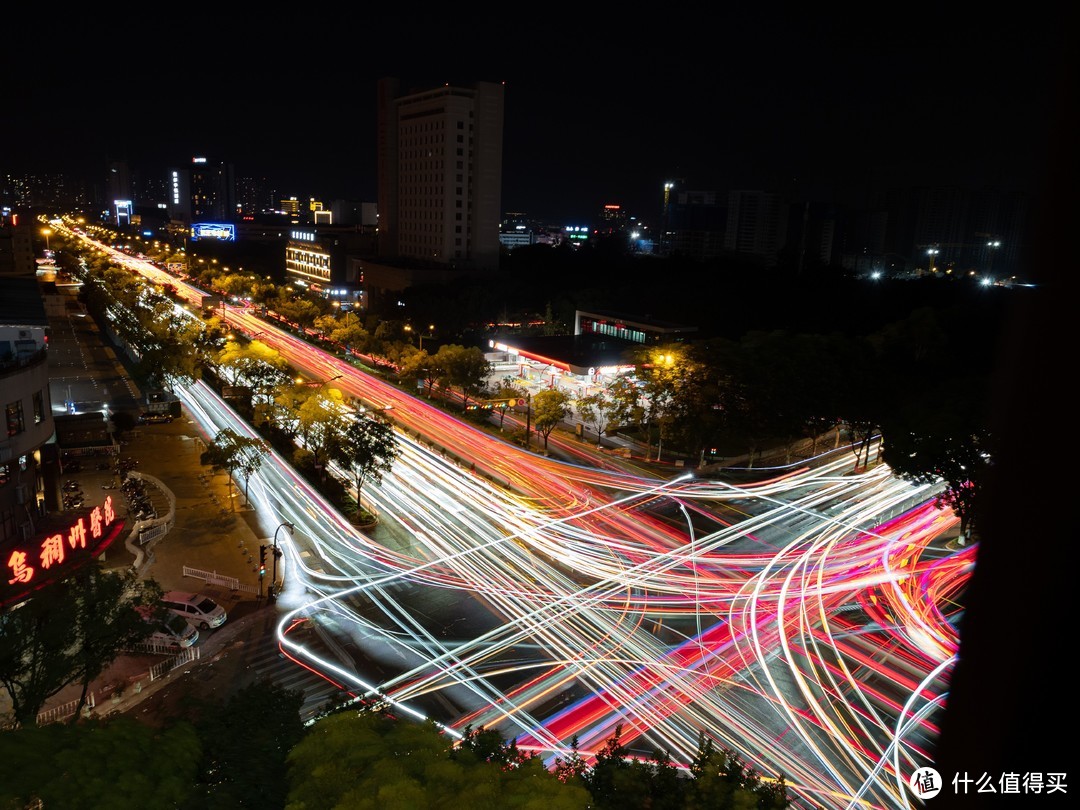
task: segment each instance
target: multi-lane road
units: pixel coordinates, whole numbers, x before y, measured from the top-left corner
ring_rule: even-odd
[[[906,807],[915,802],[905,783],[917,766],[929,765],[958,644],[956,622],[976,547],[952,550],[941,540],[957,520],[932,504],[937,489],[903,482],[881,464],[857,475],[845,450],[747,485],[685,475],[668,480],[557,460],[511,446],[259,319],[248,309],[227,307],[221,313],[232,326],[272,346],[301,373],[325,380],[374,407],[389,407],[404,450],[392,473],[364,490],[384,519],[377,531],[361,533],[306,485],[281,457],[271,456],[250,482],[250,497],[275,520],[293,522],[297,531],[285,541],[282,631],[299,615],[310,619],[336,657],[315,654],[282,633],[281,644],[291,655],[365,695],[382,698],[403,713],[432,718],[456,735],[467,725],[488,727],[551,760],[567,754],[574,738],[586,758],[621,725],[623,741],[642,754],[665,749],[683,766],[692,760],[701,732],[735,751],[764,775],[782,774],[799,806]],[[197,384],[176,392],[210,436],[225,426],[252,433],[207,386]],[[197,301],[203,294],[146,263],[117,252],[117,260]]]

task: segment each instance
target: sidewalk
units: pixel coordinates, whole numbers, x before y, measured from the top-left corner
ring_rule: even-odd
[[[171,501],[175,503],[173,523],[165,534],[139,546],[134,517],[127,516],[127,503],[106,456],[81,456],[82,471],[65,473],[62,479],[78,481],[89,504],[100,503],[111,494],[118,513],[126,519],[121,535],[100,558],[106,570],[136,570],[141,579],[154,579],[163,589],[205,593],[223,606],[229,615],[226,623],[216,630],[200,630],[196,665],[211,661],[251,626],[263,626],[257,619],[271,603],[246,590],[217,585],[184,574],[185,566],[231,578],[257,591],[259,546],[269,541],[256,513],[242,508],[242,494],[235,485],[231,490],[225,473],[214,474],[199,462],[206,438],[191,419],[184,415],[169,424],[143,425],[123,437],[120,456],[136,461],[135,472],[147,476],[146,488],[161,519],[166,516]],[[57,363],[57,370],[49,369],[63,384],[91,389],[107,384],[114,391],[114,408],[137,411],[139,394],[121,363],[91,319],[63,318],[51,327],[65,330],[64,338],[77,343],[82,357],[89,358],[83,369],[72,363]],[[124,654],[89,685],[98,706],[90,712],[95,716],[129,709],[157,688],[191,672],[191,664],[150,682],[149,670],[174,656]],[[80,696],[81,685],[68,685],[48,700],[43,710],[58,713]],[[0,688],[0,720],[10,715],[10,696]]]
[[[121,457],[137,460],[136,471],[159,481],[175,498],[175,522],[170,531],[140,548],[130,517],[118,540],[101,557],[106,570],[130,570],[143,557],[136,569],[141,579],[154,579],[165,590],[183,590],[208,594],[228,612],[227,622],[216,630],[200,630],[200,639],[192,649],[198,658],[151,681],[150,669],[172,659],[174,655],[123,654],[89,685],[96,706],[88,711],[88,717],[128,711],[159,688],[191,673],[192,668],[215,660],[236,639],[243,636],[273,604],[253,593],[206,583],[202,579],[184,575],[184,566],[234,578],[250,586],[258,586],[258,547],[266,538],[259,536],[257,515],[236,506],[230,509],[228,480],[223,472],[215,475],[200,464],[201,443],[197,427],[185,416],[172,423],[140,427],[122,449]],[[97,470],[92,457],[84,460],[84,470],[64,477],[78,480],[90,501],[111,493],[121,515],[127,510],[121,489],[102,490],[102,483],[112,483],[112,472]],[[70,714],[81,693],[81,685],[71,684],[48,700],[41,713]],[[10,711],[10,700],[5,690],[0,693],[0,718]],[[155,505],[167,503],[168,496],[161,491],[152,495]]]

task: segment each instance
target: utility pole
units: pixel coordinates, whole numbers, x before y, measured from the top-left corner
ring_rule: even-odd
[[[526,409],[527,407],[526,416],[526,447],[530,447],[531,437],[531,392],[526,392]]]
[[[277,568],[278,560],[282,553],[278,545],[278,533],[283,527],[289,530],[290,536],[294,536],[295,525],[289,522],[283,522],[276,528],[273,540],[272,554],[273,558],[272,581],[269,589],[269,593],[272,598],[276,597],[278,591],[277,578]]]

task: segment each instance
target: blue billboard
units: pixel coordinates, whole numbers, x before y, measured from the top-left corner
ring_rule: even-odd
[[[192,225],[192,240],[196,241],[202,239],[216,239],[222,241],[236,241],[236,230],[235,225],[227,223],[196,223]]]

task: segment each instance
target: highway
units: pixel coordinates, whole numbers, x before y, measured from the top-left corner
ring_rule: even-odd
[[[907,776],[929,760],[956,655],[959,601],[974,564],[975,546],[950,551],[941,539],[958,521],[932,504],[938,489],[904,482],[880,464],[856,475],[846,448],[745,486],[685,474],[669,481],[544,457],[503,442],[263,321],[248,309],[225,306],[219,314],[234,328],[259,337],[305,375],[326,380],[372,407],[389,408],[404,451],[390,474],[364,490],[385,524],[364,535],[333,509],[275,453],[250,480],[249,495],[259,509],[297,528],[283,543],[280,643],[294,658],[414,717],[430,717],[457,735],[468,725],[491,728],[551,761],[568,754],[574,738],[586,760],[621,725],[623,742],[642,755],[665,749],[684,767],[692,760],[702,731],[736,752],[765,777],[782,773],[797,807],[911,807]],[[177,390],[186,410],[212,438],[223,427],[255,435],[208,386],[200,383]],[[340,657],[319,658],[282,632],[299,616],[312,620]],[[196,307],[202,294],[146,262],[115,252],[116,259],[156,282],[171,284]]]

